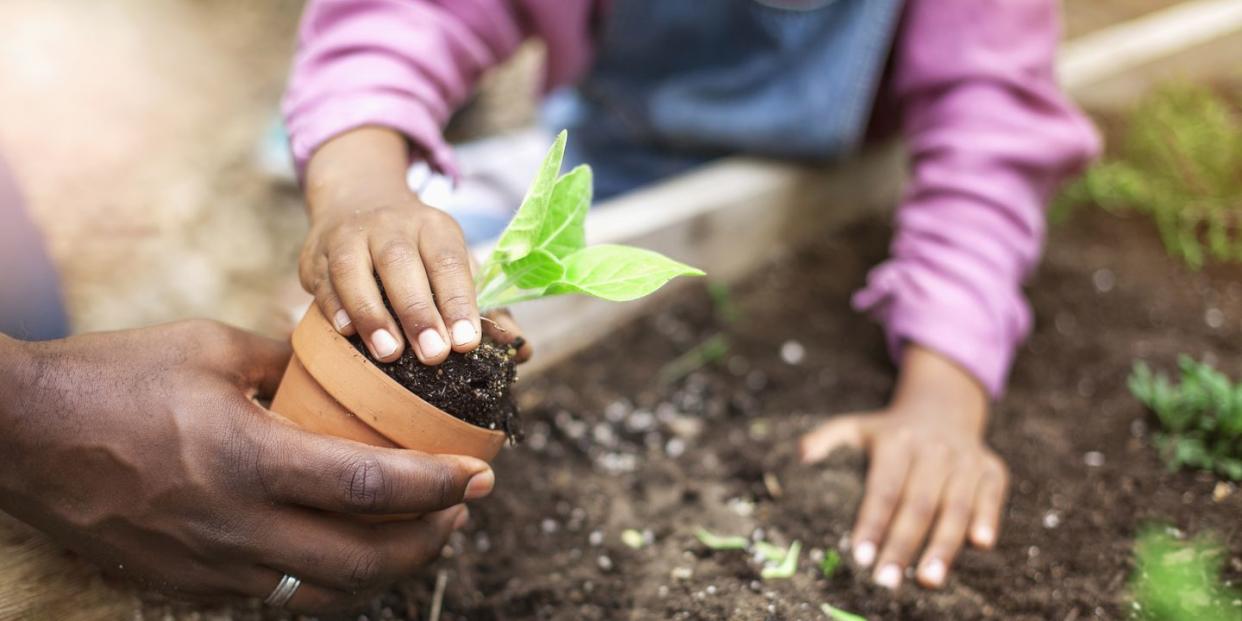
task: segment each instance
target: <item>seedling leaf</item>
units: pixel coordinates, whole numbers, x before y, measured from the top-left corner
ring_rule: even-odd
[[[835,621],[868,621],[865,617],[839,609],[827,603],[823,603],[820,607],[821,611],[827,616]]]
[[[612,301],[627,301],[646,296],[677,276],[703,275],[701,271],[674,261],[654,252],[617,245],[586,246],[585,222],[592,198],[592,172],[583,164],[558,179],[568,134],[561,132],[549,151],[514,218],[500,237],[487,261],[478,272],[476,283],[478,307],[484,311],[519,302],[570,293],[580,293]]]
[[[753,546],[758,556],[765,562],[773,564],[779,564],[785,559],[788,553],[788,549],[763,541],[756,541]]]
[[[778,579],[787,579],[792,577],[796,573],[798,560],[801,550],[801,542],[795,541],[791,545],[780,564],[775,566],[770,566],[764,567],[761,571],[761,578],[765,580]]]
[[[567,132],[562,131],[557,137],[541,165],[518,210],[509,224],[499,237],[491,255],[494,262],[500,264],[518,260],[525,256],[537,245],[540,232],[544,230],[553,193],[561,166],[567,140]],[[561,214],[563,220],[565,214]]]
[[[841,557],[838,551],[830,549],[826,551],[823,559],[820,564],[820,570],[823,577],[831,579],[839,567],[841,561]]]
[[[581,293],[612,301],[629,301],[649,295],[673,278],[680,276],[702,276],[703,272],[648,250],[618,245],[604,244],[583,249],[564,258],[565,273],[559,281],[551,284],[545,292],[549,295],[569,293]]]
[[[703,528],[699,528],[695,534],[699,541],[708,548],[714,550],[739,550],[746,549],[749,544],[749,540],[741,536],[723,536],[715,534]]]
[[[835,621],[868,621],[865,617],[839,609],[827,603],[823,603],[820,607],[821,611],[827,616]]]
[[[1234,385],[1229,378],[1207,364],[1198,362],[1186,355],[1179,358],[1180,382],[1174,385],[1164,374],[1156,374],[1143,362],[1136,363],[1128,381],[1132,394],[1153,412],[1163,429],[1152,435],[1155,445],[1171,470],[1186,467],[1211,470],[1224,477],[1234,480],[1242,479],[1242,385]]]

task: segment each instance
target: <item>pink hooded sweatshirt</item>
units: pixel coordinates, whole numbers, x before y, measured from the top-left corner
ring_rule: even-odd
[[[908,0],[897,36],[883,106],[896,110],[909,153],[910,181],[898,213],[890,258],[871,272],[866,286],[854,296],[853,305],[884,324],[891,352],[899,361],[902,345],[912,341],[949,357],[972,374],[993,397],[1001,396],[1016,349],[1030,331],[1033,316],[1020,288],[1040,257],[1045,231],[1045,206],[1061,182],[1081,169],[1100,149],[1093,127],[1058,88],[1053,70],[1059,34],[1059,3],[1055,0]],[[465,101],[483,72],[509,57],[527,37],[540,37],[547,47],[546,89],[574,82],[590,68],[597,32],[596,15],[607,17],[608,0],[309,0],[302,22],[299,47],[284,105],[291,146],[300,171],[320,144],[343,132],[366,125],[391,127],[408,137],[419,156],[446,173],[455,174],[452,151],[440,131],[453,111]]]

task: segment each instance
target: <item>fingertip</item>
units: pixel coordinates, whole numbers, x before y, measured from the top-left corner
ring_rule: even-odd
[[[453,518],[451,530],[456,531],[462,529],[468,522],[470,515],[469,508],[463,504],[458,506],[457,515]]]
[[[996,538],[995,529],[989,525],[985,524],[978,524],[971,529],[970,538],[973,545],[982,549],[989,550],[995,546]]]
[[[875,543],[868,540],[863,540],[852,545],[852,553],[855,563],[859,566],[865,568],[870,567],[875,560],[877,549]]]
[[[459,352],[468,352],[478,347],[480,340],[480,330],[477,322],[469,319],[459,319],[451,326],[451,338],[453,349]]]
[[[902,581],[902,570],[896,563],[889,563],[881,566],[875,573],[873,577],[876,584],[890,590],[896,590],[900,585]]]
[[[466,486],[464,494],[464,500],[468,501],[480,499],[490,494],[494,488],[495,480],[494,473],[490,468],[471,477]]]
[[[333,327],[343,336],[350,336],[355,332],[352,321],[346,311],[342,308],[337,308],[334,312],[328,315],[332,318]]]
[[[947,566],[945,562],[938,558],[932,558],[923,562],[917,573],[917,579],[922,586],[935,589],[943,586],[947,576]]]
[[[435,328],[427,328],[418,333],[416,340],[416,353],[421,362],[427,365],[437,365],[443,362],[447,358],[450,351],[443,334]]]

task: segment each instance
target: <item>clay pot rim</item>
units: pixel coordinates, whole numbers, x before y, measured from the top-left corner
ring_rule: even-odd
[[[313,360],[309,360],[303,354],[311,341],[328,341],[328,351],[342,352],[345,359],[364,368],[365,380],[374,387],[366,390],[365,394],[381,391],[408,403],[411,411],[430,417],[449,434],[477,437],[483,443],[502,443],[507,437],[504,431],[484,428],[464,421],[431,404],[403,386],[380,369],[332,326],[317,305],[312,304],[306,315],[294,331],[292,339],[293,350],[312,378],[322,386],[325,391],[355,413],[360,420],[387,438],[401,445],[400,438],[395,438],[385,429],[388,425],[376,425],[374,421],[360,415],[356,408],[342,399],[339,374],[323,372]],[[361,392],[355,387],[353,392]]]

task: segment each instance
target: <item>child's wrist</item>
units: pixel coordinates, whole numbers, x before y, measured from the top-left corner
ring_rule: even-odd
[[[989,398],[987,392],[974,376],[949,358],[915,343],[909,343],[903,356],[899,379],[893,400],[894,407],[911,406],[909,410],[928,412],[947,422],[955,421],[981,431],[986,422],[989,408]]]

